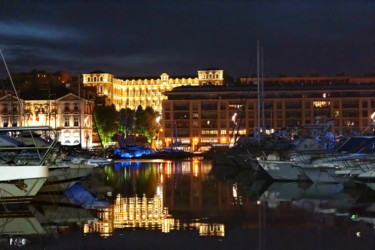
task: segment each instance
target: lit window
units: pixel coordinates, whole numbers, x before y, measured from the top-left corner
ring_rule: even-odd
[[[330,102],[328,101],[314,101],[313,104],[313,106],[318,108],[325,107],[326,107],[330,106]]]
[[[69,117],[64,117],[64,125],[65,127],[69,127],[70,125],[70,121]]]
[[[74,126],[79,126],[79,117],[74,117]]]

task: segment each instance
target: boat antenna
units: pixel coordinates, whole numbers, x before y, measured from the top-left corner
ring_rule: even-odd
[[[0,53],[3,61],[9,78],[14,92],[17,99],[19,103],[20,109],[20,117],[21,127],[22,125],[22,120],[23,114],[22,103],[19,97],[17,92],[13,81],[10,73],[6,62],[3,54],[1,49],[0,48]]]
[[[258,139],[258,143],[260,139],[261,127],[261,91],[260,84],[261,86],[260,79],[260,42],[261,41],[257,40],[257,132],[256,130],[257,134],[256,135]]]

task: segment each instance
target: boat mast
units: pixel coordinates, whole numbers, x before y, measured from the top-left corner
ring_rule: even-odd
[[[1,49],[0,48],[0,53],[6,69],[8,75],[14,92],[17,99],[19,103],[20,112],[19,110],[20,118],[20,125],[22,126],[23,111],[22,104],[22,103],[19,97],[17,92],[13,81],[7,65],[3,54]]]
[[[82,115],[84,107],[82,104],[81,96],[80,83],[80,72],[78,72],[77,80],[78,84],[78,88],[79,106],[79,144],[81,149],[83,148],[82,139],[82,127],[81,123],[83,119],[82,120]]]
[[[257,42],[257,111],[258,109],[257,116],[257,132],[256,136],[259,137],[258,135],[260,131],[260,95],[260,51],[259,53],[260,46],[259,39]]]
[[[261,87],[261,128],[263,134],[265,131],[265,118],[264,101],[264,64],[263,66],[264,60],[263,47],[261,47],[260,50],[261,56],[260,54],[261,60],[260,59],[261,67],[261,77],[260,81]]]

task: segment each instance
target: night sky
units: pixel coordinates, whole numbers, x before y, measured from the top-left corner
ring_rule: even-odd
[[[103,1],[77,0],[41,1],[1,0],[0,5],[0,46],[11,72],[28,72],[34,69],[52,72],[61,70],[70,72],[74,75],[99,70],[119,76],[158,76],[165,72],[173,76],[196,75],[198,70],[213,67],[223,69],[234,77],[247,76],[256,72],[256,45],[259,38],[264,52],[264,75],[275,76],[281,73],[288,75],[334,75],[342,72],[348,75],[359,75],[375,73],[375,0],[290,0],[206,1]],[[1,65],[0,76],[6,76],[5,66]]]

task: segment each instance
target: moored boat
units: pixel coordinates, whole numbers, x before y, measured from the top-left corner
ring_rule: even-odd
[[[48,168],[45,163],[57,142],[56,138],[57,138],[56,134],[54,136],[55,140],[45,140],[45,144],[31,144],[32,138],[37,137],[39,138],[42,134],[50,134],[55,132],[49,127],[7,127],[5,128],[0,128],[0,133],[2,136],[2,147],[0,147],[0,152],[3,160],[0,164],[0,169],[1,173],[0,178],[0,200],[3,204],[14,203],[23,203],[30,202],[44,184],[48,176]],[[23,140],[25,135],[31,138],[28,143],[24,143]],[[26,160],[20,160],[20,156],[24,156],[27,155]]]

